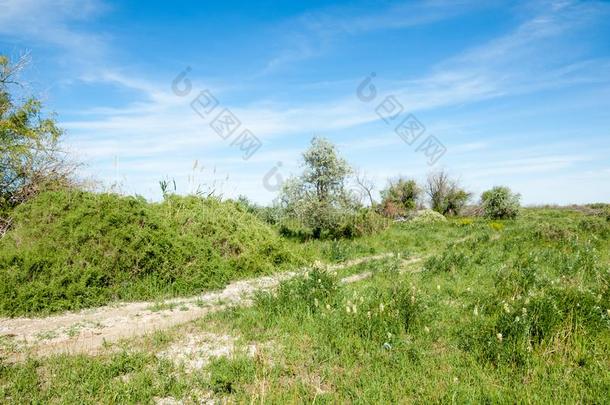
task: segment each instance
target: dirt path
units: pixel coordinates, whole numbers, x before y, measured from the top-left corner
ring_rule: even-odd
[[[0,337],[9,338],[12,346],[8,354],[11,359],[19,360],[28,354],[45,355],[56,353],[85,353],[94,354],[106,344],[164,329],[203,317],[207,314],[237,305],[249,305],[255,292],[274,288],[281,282],[295,276],[304,270],[233,282],[221,291],[209,292],[194,297],[172,299],[159,302],[142,302],[122,303],[75,312],[70,312],[43,318],[0,318]],[[334,265],[327,265],[328,269],[333,271],[371,261],[380,260],[392,256],[392,254],[381,254],[352,260]],[[370,271],[358,275],[346,277],[343,282],[354,282],[371,276]],[[419,259],[411,259],[404,261],[407,265]]]

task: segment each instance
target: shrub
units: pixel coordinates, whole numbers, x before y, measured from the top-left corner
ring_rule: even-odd
[[[344,216],[336,232],[332,234],[336,237],[342,237],[351,238],[374,234],[384,229],[389,225],[388,220],[383,217],[371,209],[360,209],[357,213],[344,215]]]
[[[417,184],[415,180],[401,179],[395,182],[390,181],[388,187],[381,191],[382,202],[381,205],[381,210],[383,214],[391,218],[395,218],[398,216],[404,216],[410,211],[417,209],[418,202],[421,198],[422,190]]]
[[[305,226],[304,226],[302,222],[296,219],[285,218],[280,221],[279,226],[279,233],[283,236],[289,238],[294,238],[302,241],[313,238],[313,234],[311,229]]]
[[[0,241],[0,312],[11,315],[39,312],[50,312],[101,305],[115,299],[147,299],[165,295],[188,294],[211,288],[217,288],[236,278],[273,271],[279,266],[300,262],[273,229],[235,203],[195,197],[170,196],[161,203],[148,203],[140,198],[82,192],[44,192],[14,210],[14,227]]]
[[[495,187],[490,190],[484,192],[481,197],[481,204],[483,208],[484,214],[487,218],[496,219],[514,219],[518,214],[520,206],[520,195],[511,191],[508,187]]]
[[[471,198],[471,193],[467,192],[460,187],[458,181],[451,179],[446,171],[441,171],[428,174],[427,182],[424,189],[430,200],[430,206],[433,210],[445,215],[459,215],[462,210]]]

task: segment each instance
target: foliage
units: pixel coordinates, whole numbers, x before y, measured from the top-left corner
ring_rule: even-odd
[[[333,236],[338,238],[342,237],[349,238],[361,237],[367,235],[372,235],[381,231],[389,225],[389,221],[371,209],[367,208],[363,208],[356,212],[351,214],[342,215],[342,220],[336,230],[332,232]]]
[[[382,202],[381,203],[381,212],[386,216],[393,218],[400,216],[405,217],[407,213],[416,209],[421,198],[422,191],[415,180],[401,178],[394,182],[390,181],[386,189],[381,191]]]
[[[237,336],[234,355],[218,358],[199,372],[188,373],[149,352],[164,350],[147,338],[128,341],[96,356],[60,356],[0,364],[0,402],[99,402],[147,403],[163,399],[193,403],[210,394],[209,401],[232,403],[253,402],[285,403],[302,402],[343,403],[451,403],[606,403],[610,385],[608,366],[610,347],[610,236],[606,219],[571,209],[523,208],[516,221],[505,221],[502,233],[491,230],[488,221],[452,219],[432,224],[400,223],[375,236],[331,241],[310,240],[302,245],[331,254],[338,260],[385,251],[402,252],[401,257],[364,263],[335,272],[318,265],[280,285],[279,289],[258,294],[253,305],[211,313],[203,319],[167,333],[164,344],[183,344],[185,338],[215,332]],[[342,276],[363,273],[369,276],[350,283],[340,281]],[[415,257],[427,257],[424,263],[405,263]],[[256,351],[252,358],[245,355],[254,344]]]
[[[443,170],[429,174],[424,189],[430,200],[430,206],[433,210],[445,215],[459,215],[470,199],[472,195],[461,188],[456,180],[451,179],[449,175],[446,171]]]
[[[167,295],[188,294],[211,288],[218,288],[234,278],[274,271],[279,266],[299,263],[298,259],[273,229],[235,203],[208,198],[169,196],[161,203],[148,203],[142,199],[108,194],[62,191],[44,193],[14,210],[14,226],[0,242],[0,311],[5,314],[14,315],[36,312],[50,312],[100,305],[115,299],[142,299]]]
[[[357,206],[357,202],[350,196],[345,187],[347,176],[351,173],[351,169],[345,160],[338,156],[335,146],[327,140],[317,137],[312,139],[310,148],[303,155],[304,170],[300,177],[287,180],[283,186],[281,200],[287,216],[298,219],[306,226],[312,229],[312,234],[316,239],[327,235],[338,227],[344,215],[351,213]]]
[[[481,204],[483,208],[485,217],[493,219],[514,219],[518,214],[520,206],[520,195],[511,191],[508,187],[495,187],[482,193],[481,200]]]
[[[59,142],[62,132],[58,127],[54,118],[45,116],[42,111],[42,103],[34,97],[27,97],[21,102],[16,100],[18,85],[16,77],[25,64],[25,58],[13,64],[6,56],[0,55],[0,216],[9,209],[31,198],[43,190],[53,187],[69,184],[73,166],[66,161],[66,156],[59,150]]]

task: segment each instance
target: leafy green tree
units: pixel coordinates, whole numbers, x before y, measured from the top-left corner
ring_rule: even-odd
[[[492,219],[513,219],[517,217],[520,206],[520,194],[514,193],[508,187],[498,186],[482,193],[481,200],[481,204],[485,216]]]
[[[381,191],[381,196],[382,200],[381,207],[383,213],[387,216],[393,217],[396,216],[405,216],[408,212],[416,209],[421,198],[422,190],[415,180],[401,178],[396,181],[390,181],[387,188]]]
[[[313,237],[320,238],[323,232],[331,230],[336,227],[345,213],[353,210],[357,204],[347,191],[345,186],[348,176],[352,173],[352,169],[344,159],[339,157],[335,146],[326,139],[314,137],[308,150],[303,153],[303,160],[304,172],[298,177],[292,178],[286,181],[282,189],[281,200],[287,214],[293,218],[297,218],[312,229]]]
[[[445,215],[458,215],[470,199],[472,195],[461,188],[457,180],[452,179],[446,171],[442,170],[441,171],[429,173],[425,187],[425,191],[430,200],[430,206],[433,210]]]
[[[41,102],[33,97],[27,97],[22,100],[16,100],[16,95],[21,87],[17,80],[17,75],[26,63],[24,58],[12,64],[8,57],[0,55],[0,214],[31,197],[50,184],[67,180],[70,169],[57,145],[62,134],[54,119],[43,115]]]

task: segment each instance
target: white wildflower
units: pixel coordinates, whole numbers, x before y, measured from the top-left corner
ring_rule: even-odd
[[[498,341],[502,342],[503,341],[503,337],[502,333],[497,333],[496,338],[497,336]]]

